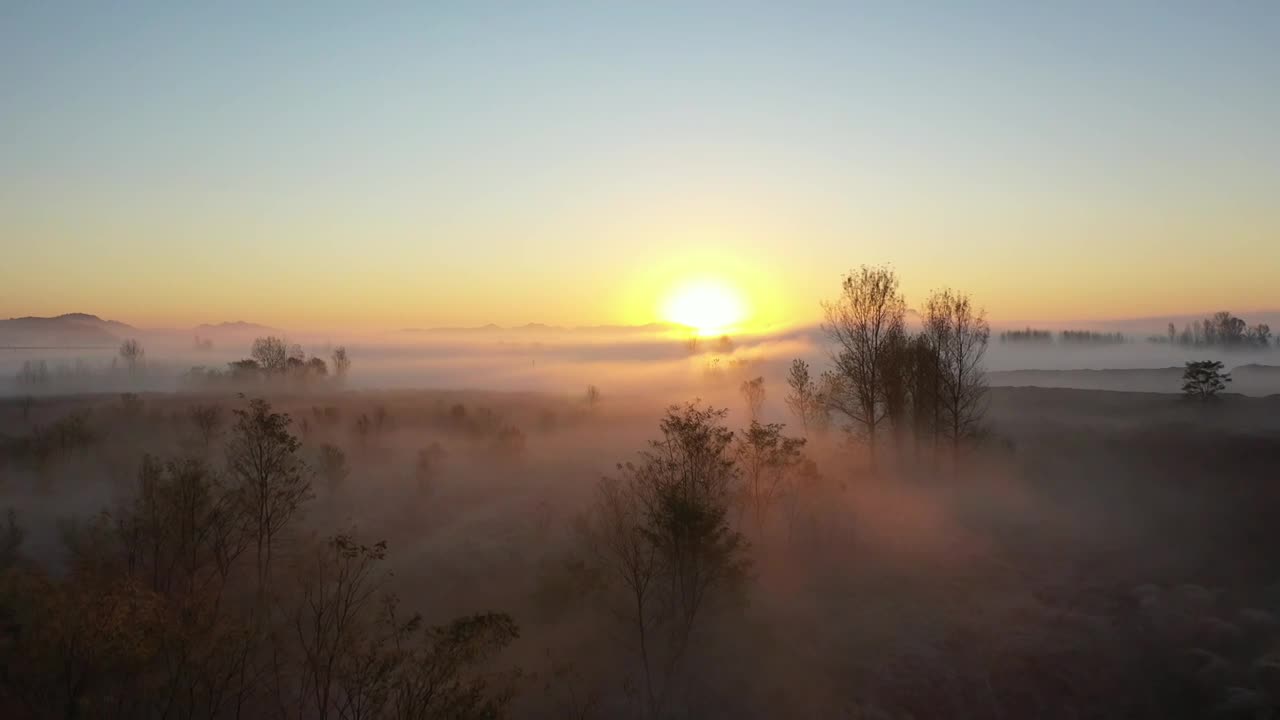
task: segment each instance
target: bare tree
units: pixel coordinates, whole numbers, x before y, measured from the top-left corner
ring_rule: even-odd
[[[758,420],[766,395],[764,383],[764,378],[760,376],[753,379],[742,381],[739,390],[743,398],[748,411],[748,417],[753,422]]]
[[[122,342],[119,349],[119,356],[125,363],[130,375],[135,374],[145,357],[145,350],[138,340],[130,338]]]
[[[941,417],[939,400],[941,363],[935,342],[937,338],[930,332],[931,319],[926,316],[925,330],[909,339],[907,350],[906,372],[915,451],[918,457],[921,441],[936,439]]]
[[[895,448],[900,451],[904,441],[904,437],[909,429],[909,366],[911,359],[908,345],[909,341],[905,328],[900,327],[890,333],[884,352],[879,355],[880,368],[879,372],[885,416],[891,427]]]
[[[338,446],[328,443],[322,443],[319,450],[318,474],[324,479],[327,492],[331,500],[337,496],[350,473],[345,453]]]
[[[227,446],[228,473],[233,481],[235,495],[255,543],[259,591],[266,587],[276,537],[311,494],[310,474],[298,455],[301,443],[288,431],[291,420],[287,414],[273,412],[269,403],[262,399],[252,399],[248,408],[235,410],[236,419]]]
[[[350,370],[351,364],[347,349],[343,346],[339,346],[333,349],[331,356],[332,371],[335,378],[339,383],[344,383]]]
[[[196,404],[189,409],[188,414],[200,437],[207,452],[221,427],[223,416],[222,407],[215,404]]]
[[[951,441],[954,453],[958,456],[960,445],[977,434],[986,409],[985,403],[987,386],[982,362],[989,340],[990,330],[983,310],[974,308],[969,296],[947,289],[933,292],[927,303],[927,321],[937,337],[940,391],[938,396],[941,421],[938,429],[941,435]]]
[[[798,358],[793,360],[788,373],[787,383],[790,391],[785,399],[787,406],[799,421],[806,438],[808,435],[811,421],[817,412],[821,401],[817,385],[812,377],[808,363]]]
[[[598,495],[587,525],[583,529],[586,535],[584,544],[594,555],[596,563],[605,574],[605,582],[618,589],[619,601],[611,604],[610,610],[621,623],[633,632],[644,678],[645,702],[648,713],[655,713],[658,701],[658,689],[655,685],[655,640],[651,635],[659,620],[656,593],[661,561],[656,547],[642,531],[645,521],[644,489],[632,472],[617,478],[603,478],[598,487]]]
[[[690,405],[671,407],[660,424],[663,439],[652,441],[636,465],[619,466],[620,479],[604,479],[595,510],[599,525],[594,549],[599,552],[605,574],[621,581],[632,610],[623,614],[642,640],[649,714],[659,716],[664,689],[684,655],[697,622],[709,605],[732,595],[745,578],[749,562],[743,537],[728,526],[731,492],[740,478],[730,451],[734,434],[722,425],[728,410]]]
[[[255,339],[251,349],[250,356],[264,372],[274,374],[283,372],[287,369],[290,356],[289,348],[284,340],[275,336],[268,336]]]
[[[791,473],[803,460],[802,449],[806,442],[804,438],[787,437],[782,434],[783,425],[778,423],[762,424],[753,420],[748,428],[736,439],[735,454],[741,475],[743,500],[750,507],[757,532],[763,529],[768,515],[774,505],[787,490]]]
[[[372,609],[387,575],[377,571],[377,566],[386,556],[386,541],[370,546],[361,545],[348,535],[340,534],[327,541],[308,564],[301,584],[299,602],[291,614],[293,628],[301,654],[301,668],[286,704],[300,708],[310,706],[317,719],[340,714],[335,707],[346,690],[347,664],[358,659],[361,644],[371,633]]]
[[[836,301],[823,304],[826,317],[823,329],[832,344],[833,376],[830,383],[832,394],[827,399],[828,405],[848,419],[853,430],[861,432],[867,441],[873,468],[876,461],[877,428],[887,414],[882,375],[884,358],[903,331],[906,307],[896,274],[888,267],[865,266],[845,276],[840,297]]]

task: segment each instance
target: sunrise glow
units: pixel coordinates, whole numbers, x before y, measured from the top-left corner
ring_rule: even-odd
[[[717,279],[700,279],[680,285],[669,297],[664,308],[664,320],[693,328],[703,335],[727,331],[740,325],[747,317],[747,306],[741,292],[729,284]]]

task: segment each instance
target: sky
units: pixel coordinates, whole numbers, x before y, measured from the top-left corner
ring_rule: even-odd
[[[752,323],[768,326],[813,322],[847,270],[863,263],[893,264],[910,305],[941,285],[967,290],[999,322],[1086,320],[1280,307],[1280,2],[622,3],[67,3],[0,1],[0,317],[80,311],[156,327],[245,319],[290,328],[642,323],[659,320],[675,289],[705,278],[737,289]]]

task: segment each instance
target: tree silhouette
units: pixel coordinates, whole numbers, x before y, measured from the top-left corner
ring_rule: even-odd
[[[741,383],[739,389],[747,409],[749,419],[753,422],[757,420],[762,409],[766,394],[764,383],[764,378],[760,376],[753,379],[745,380]]]
[[[136,373],[145,356],[145,350],[138,340],[130,338],[123,341],[119,348],[118,352],[120,357],[125,363],[128,371],[131,375]]]
[[[947,289],[933,293],[926,304],[928,324],[938,336],[939,382],[940,433],[952,443],[953,453],[957,453],[962,442],[976,434],[985,411],[986,382],[982,362],[988,343],[990,331],[983,310],[973,308],[969,296]]]
[[[769,513],[774,505],[787,491],[791,473],[803,460],[802,449],[807,441],[803,438],[786,437],[782,432],[784,425],[776,423],[762,424],[752,419],[750,426],[737,437],[734,452],[741,475],[743,500],[751,511],[757,532],[763,529]]]
[[[811,375],[808,363],[798,358],[793,360],[788,373],[787,381],[789,392],[785,399],[787,406],[800,423],[805,436],[808,436],[811,422],[817,423],[819,413],[825,411],[818,387]]]
[[[823,329],[833,344],[832,358],[834,367],[828,404],[850,421],[852,429],[863,434],[868,444],[872,466],[876,463],[877,428],[886,415],[882,374],[884,359],[904,330],[905,302],[899,291],[899,281],[893,270],[887,267],[864,266],[845,276],[840,297],[836,301],[823,304],[826,318]]]
[[[251,348],[250,356],[264,372],[274,374],[283,373],[287,368],[290,355],[288,347],[283,339],[273,336],[268,336],[255,339]]]
[[[287,414],[273,412],[269,403],[262,399],[252,399],[247,409],[235,409],[236,418],[227,445],[227,464],[241,512],[245,515],[255,543],[259,591],[267,584],[276,536],[298,510],[303,501],[311,497],[311,485],[309,472],[298,455],[301,443],[288,431],[291,420]]]
[[[605,575],[620,583],[627,603],[621,615],[636,632],[645,674],[648,716],[660,716],[666,686],[687,649],[698,620],[709,606],[732,595],[745,579],[749,563],[744,539],[727,524],[731,493],[740,477],[730,451],[734,434],[722,425],[728,411],[690,404],[670,407],[660,424],[662,438],[651,442],[636,464],[618,465],[619,477],[603,479],[591,523],[585,531]]]
[[[188,414],[202,441],[206,451],[209,449],[221,426],[223,415],[221,406],[214,404],[196,404],[189,409]]]
[[[331,356],[332,368],[334,376],[339,383],[345,382],[351,366],[351,361],[345,346],[339,346],[333,349]]]
[[[1231,377],[1229,373],[1222,373],[1223,363],[1219,361],[1207,361],[1187,362],[1185,366],[1182,391],[1186,396],[1197,398],[1203,401],[1207,401],[1213,398],[1226,387],[1226,383],[1231,382]]]

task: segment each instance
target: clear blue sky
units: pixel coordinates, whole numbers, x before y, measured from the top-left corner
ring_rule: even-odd
[[[742,288],[762,322],[811,320],[846,268],[864,262],[893,262],[910,297],[945,283],[970,290],[998,318],[1084,318],[1280,306],[1280,2],[734,3],[299,3],[6,3],[0,13],[0,315],[83,311],[159,323],[239,318],[300,326],[644,321],[671,286],[692,275],[714,275]]]

